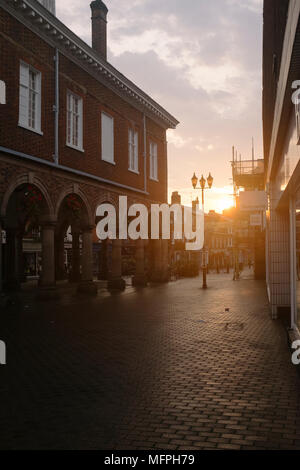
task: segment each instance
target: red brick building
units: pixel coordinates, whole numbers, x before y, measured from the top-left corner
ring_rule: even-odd
[[[81,280],[80,289],[94,292],[93,277],[93,232],[95,228],[97,207],[104,202],[112,202],[117,209],[119,195],[128,196],[129,204],[140,202],[146,204],[167,202],[167,151],[166,130],[177,126],[178,121],[140,89],[107,62],[106,47],[107,8],[101,0],[91,2],[92,22],[92,48],[85,43],[55,17],[55,0],[2,0],[0,7],[0,80],[5,81],[6,95],[5,104],[0,105],[0,221],[5,238],[1,251],[2,263],[1,277],[4,288],[18,288],[24,276],[23,239],[33,231],[40,233],[42,254],[40,286],[51,289],[64,270],[64,238],[70,226],[72,233],[72,276],[74,280]],[[167,264],[167,244],[155,240],[148,249],[153,249],[151,272],[154,280],[166,280]],[[123,286],[121,267],[122,241],[114,241],[112,245],[110,287]],[[136,252],[136,282],[144,283],[144,243],[139,240]]]

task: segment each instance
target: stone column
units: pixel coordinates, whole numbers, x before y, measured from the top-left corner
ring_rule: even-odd
[[[161,243],[162,258],[161,269],[161,282],[168,282],[169,280],[169,241],[167,240],[162,240]]]
[[[91,295],[97,295],[97,287],[93,280],[93,236],[92,232],[94,228],[90,226],[84,228],[82,238],[83,245],[82,248],[82,280],[78,288],[78,292]]]
[[[153,240],[151,249],[152,253],[153,260],[152,263],[152,267],[151,280],[154,282],[161,282],[162,266],[162,241],[160,240]]]
[[[71,282],[78,282],[81,280],[80,265],[80,233],[79,231],[72,228],[72,265],[71,274],[70,278]]]
[[[112,264],[110,278],[108,282],[108,289],[111,290],[117,289],[118,290],[124,290],[126,286],[125,282],[122,278],[122,240],[112,240]]]
[[[20,284],[20,256],[19,254],[20,244],[18,240],[18,230],[15,228],[8,228],[6,231],[6,241],[4,267],[4,290],[9,291],[15,291],[20,290],[21,285]]]
[[[161,269],[161,240],[151,240],[150,243],[150,266],[149,275],[151,282],[159,282],[160,273]]]
[[[64,234],[62,233],[58,235],[57,235],[55,239],[55,254],[56,276],[56,280],[62,280],[66,279],[65,260],[64,239]]]
[[[40,286],[44,288],[53,288],[55,285],[55,223],[45,223],[42,227],[42,269],[40,282]]]
[[[101,249],[99,252],[99,266],[98,279],[101,280],[108,280],[108,242],[109,241],[105,240],[101,242]]]
[[[168,256],[168,240],[152,240],[152,251],[153,261],[151,279],[154,282],[161,283],[168,282],[169,278],[168,267],[169,263]]]
[[[145,257],[144,240],[139,239],[136,243],[136,251],[135,255],[136,259],[136,270],[135,275],[132,282],[134,286],[141,287],[145,287],[147,284],[147,277],[145,271]]]
[[[55,300],[59,298],[59,294],[56,289],[55,276],[55,223],[50,221],[51,222],[45,222],[42,226],[41,234],[42,244],[42,269],[39,284],[39,289],[37,295],[38,300],[48,301],[49,300]]]
[[[19,279],[20,284],[25,282],[26,280],[25,271],[25,267],[23,249],[23,232],[18,231],[17,238],[17,250],[16,250],[18,258],[17,262],[17,266]]]

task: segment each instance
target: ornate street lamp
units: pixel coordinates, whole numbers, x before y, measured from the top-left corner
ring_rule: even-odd
[[[206,180],[202,174],[202,176],[200,180],[200,186],[203,191],[204,191],[206,183]]]
[[[211,174],[210,172],[209,175],[207,179],[209,189],[211,189],[213,184],[214,179]]]
[[[192,178],[192,185],[195,190],[198,183],[198,179],[195,173],[194,174]]]
[[[192,185],[194,189],[194,190],[198,189],[202,191],[202,208],[204,213],[204,192],[206,189],[210,189],[212,188],[214,179],[210,173],[206,180],[203,175],[199,181],[201,187],[197,189],[198,179],[194,171],[194,174],[191,181],[192,181]],[[203,289],[207,289],[207,268],[206,251],[204,247],[203,250],[203,259],[202,263],[203,279]],[[205,186],[207,182],[208,186]]]

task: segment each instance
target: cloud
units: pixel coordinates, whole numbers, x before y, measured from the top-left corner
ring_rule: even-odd
[[[189,140],[182,137],[180,135],[177,131],[173,130],[168,130],[167,139],[169,144],[173,145],[177,148],[182,148],[188,144],[189,142]]]
[[[172,189],[189,188],[193,172],[207,174],[211,171],[214,176],[217,187],[227,186],[231,176],[230,162],[232,145],[236,146],[245,158],[251,156],[251,136],[255,135],[256,147],[260,154],[262,149],[261,120],[262,5],[262,0],[178,0],[134,0],[130,2],[106,0],[109,8],[108,29],[109,61],[180,120],[180,125],[176,131],[169,132],[169,182]],[[89,4],[80,0],[60,0],[57,4],[57,14],[62,20],[86,41],[90,43],[90,13]]]

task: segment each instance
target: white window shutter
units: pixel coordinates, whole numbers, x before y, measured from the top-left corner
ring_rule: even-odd
[[[102,112],[102,159],[108,162],[113,163],[114,163],[114,119],[106,114]]]

